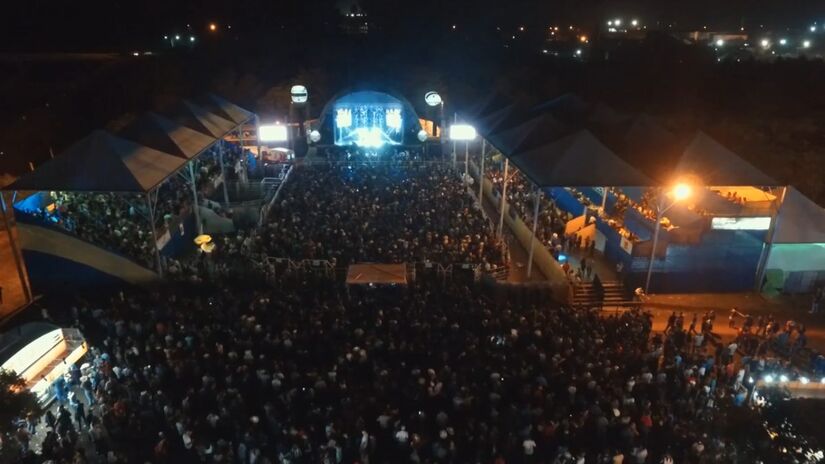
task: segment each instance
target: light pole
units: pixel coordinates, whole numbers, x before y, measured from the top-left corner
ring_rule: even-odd
[[[679,202],[686,199],[692,195],[692,187],[684,183],[680,183],[675,186],[671,192],[673,200],[669,205],[665,207],[662,201],[663,197],[660,193],[657,197],[655,226],[652,246],[647,273],[645,287],[645,293],[648,293],[652,274],[653,263],[658,242],[661,221],[666,213]]]
[[[478,175],[479,183],[479,191],[478,195],[479,207],[483,209],[483,192],[484,170],[485,161],[486,143],[486,139],[482,138],[482,146],[480,155],[480,159],[479,176]]]
[[[469,156],[469,143],[476,138],[477,134],[476,129],[472,126],[465,124],[454,124],[450,129],[450,137],[454,144],[454,148],[457,141],[465,141],[465,146],[464,175],[463,180],[465,184],[468,176]],[[456,161],[456,155],[454,149],[453,158],[454,168]]]

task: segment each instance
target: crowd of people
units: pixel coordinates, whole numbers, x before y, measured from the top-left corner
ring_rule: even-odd
[[[442,163],[418,163],[394,160],[371,163],[332,163],[320,165],[296,167],[280,193],[269,215],[269,221],[257,237],[268,256],[295,259],[324,259],[340,267],[355,262],[418,262],[427,261],[443,264],[465,263],[480,264],[490,270],[505,264],[503,245],[494,235],[491,226],[459,178]]]
[[[55,226],[87,241],[123,255],[149,268],[155,268],[155,252],[145,197],[136,194],[91,192],[48,192],[52,206],[24,212],[29,215],[40,219],[51,226]],[[155,227],[159,236],[168,228],[175,227],[192,212],[193,196],[191,184],[179,176],[171,176],[158,187],[157,196]],[[201,202],[214,188],[215,179],[221,174],[217,148],[198,158],[195,174],[198,193]],[[228,143],[224,161],[229,167],[241,157],[241,147]],[[232,169],[227,168],[227,178],[236,176]]]
[[[27,428],[47,435],[38,451],[23,425],[17,439],[24,459],[50,459],[56,462],[216,462],[249,464],[270,463],[639,463],[726,463],[745,462],[747,450],[724,433],[724,416],[740,403],[747,368],[709,343],[688,347],[683,326],[675,322],[664,334],[651,334],[651,315],[633,311],[608,316],[559,306],[542,297],[492,298],[478,288],[462,285],[343,289],[331,282],[292,282],[275,287],[236,288],[225,284],[124,292],[105,299],[79,301],[69,316],[87,337],[91,350],[85,365],[71,372],[68,397],[52,419],[30,420]]]

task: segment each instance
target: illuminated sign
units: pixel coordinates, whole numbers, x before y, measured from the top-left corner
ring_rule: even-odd
[[[711,224],[711,228],[715,230],[769,230],[771,223],[771,217],[713,217]]]
[[[288,140],[288,131],[285,125],[263,125],[259,126],[259,141],[266,142],[282,142]]]
[[[305,103],[308,99],[308,92],[306,87],[302,85],[295,85],[291,87],[291,97],[293,103]]]
[[[438,93],[434,91],[430,91],[425,94],[425,100],[426,104],[433,107],[442,104],[442,99]]]

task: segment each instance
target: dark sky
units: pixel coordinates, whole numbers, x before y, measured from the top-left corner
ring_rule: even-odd
[[[55,51],[60,49],[92,47],[107,49],[144,45],[147,39],[154,39],[166,31],[179,30],[183,33],[186,23],[192,24],[195,32],[202,32],[205,23],[211,20],[235,23],[235,27],[264,29],[315,21],[349,0],[244,0],[240,1],[210,0],[31,0],[6,3],[0,24],[0,33],[6,36],[0,45],[6,51],[32,49]],[[360,0],[362,6],[380,16],[382,12],[400,21],[412,15],[425,22],[453,21],[480,24],[503,23],[549,23],[553,21],[567,21],[594,24],[611,16],[638,17],[647,24],[654,24],[658,21],[674,21],[687,27],[695,27],[705,23],[719,27],[737,27],[742,20],[748,26],[764,23],[770,27],[803,27],[816,20],[825,21],[825,0],[622,0],[618,1],[598,0]]]

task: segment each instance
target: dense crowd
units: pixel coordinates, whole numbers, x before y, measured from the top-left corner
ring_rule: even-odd
[[[85,240],[130,258],[147,267],[155,268],[155,261],[153,240],[148,221],[148,208],[144,196],[125,193],[56,192],[49,192],[54,208],[26,212]],[[158,187],[155,226],[159,236],[168,228],[176,226],[191,213],[193,196],[191,185],[180,176],[171,176]],[[195,171],[196,183],[200,201],[214,190],[214,183],[221,173],[217,150],[199,157]],[[225,155],[227,178],[235,177],[235,172],[230,167],[240,159],[240,147],[228,143]]]
[[[71,373],[69,398],[55,417],[35,426],[48,429],[41,456],[60,462],[205,462],[246,463],[656,463],[669,456],[677,463],[742,463],[744,452],[724,434],[724,415],[741,400],[743,370],[726,349],[717,350],[710,341],[690,343],[684,323],[674,320],[666,333],[652,336],[650,315],[633,311],[609,316],[552,305],[547,298],[511,298],[498,302],[467,286],[342,289],[330,283],[285,282],[281,288],[184,287],[119,295],[106,302],[77,304],[71,314],[92,345],[88,365]],[[25,450],[28,437],[24,431],[18,437]]]
[[[474,200],[467,192],[460,179],[442,163],[419,163],[396,161],[371,163],[335,163],[295,168],[269,215],[269,222],[262,231],[259,240],[269,256],[296,259],[325,259],[340,265],[356,262],[410,262],[429,261],[443,264],[472,263],[494,268],[504,264],[503,248]]]

